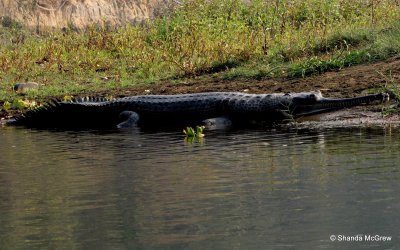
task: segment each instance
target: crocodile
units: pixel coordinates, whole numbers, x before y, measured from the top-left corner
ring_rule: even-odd
[[[163,127],[178,124],[187,126],[200,124],[206,122],[214,122],[213,118],[223,117],[222,120],[234,124],[259,124],[279,122],[294,118],[360,105],[368,104],[372,102],[383,102],[388,100],[389,96],[385,93],[380,93],[348,98],[324,98],[319,90],[311,92],[262,94],[253,94],[238,92],[213,92],[171,95],[142,95],[126,97],[110,100],[103,98],[79,98],[67,101],[50,101],[41,106],[28,111],[8,123],[10,124],[41,128],[97,128],[154,127]]]

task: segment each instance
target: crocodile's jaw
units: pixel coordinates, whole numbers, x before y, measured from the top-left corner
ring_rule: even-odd
[[[324,98],[320,95],[315,96],[315,100],[311,100],[309,96],[307,100],[302,100],[296,99],[292,101],[291,106],[291,111],[293,116],[297,117],[310,115],[323,112],[328,112],[334,110],[356,106],[365,104],[369,104],[373,102],[378,102],[380,103],[389,101],[389,95],[385,93],[380,93],[378,94],[373,94],[365,96],[360,97],[348,98],[340,98],[336,99],[332,98]]]

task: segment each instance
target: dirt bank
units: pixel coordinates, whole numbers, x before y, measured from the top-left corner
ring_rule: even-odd
[[[159,84],[144,85],[140,85],[126,89],[97,93],[86,93],[92,95],[112,95],[116,97],[131,95],[146,94],[174,94],[200,92],[219,91],[244,91],[252,93],[298,92],[316,90],[321,90],[324,96],[333,97],[350,97],[360,95],[372,90],[381,88],[390,82],[395,84],[399,82],[400,78],[400,57],[394,57],[384,61],[371,64],[358,65],[333,72],[329,72],[319,75],[303,78],[292,79],[282,78],[277,78],[262,80],[226,80],[222,79],[216,75],[208,75],[186,80],[182,83],[177,84],[166,81]]]

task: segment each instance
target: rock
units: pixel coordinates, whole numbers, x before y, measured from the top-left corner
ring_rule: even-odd
[[[22,83],[16,83],[13,88],[15,92],[20,93],[25,93],[29,91],[34,91],[38,90],[39,86],[39,84],[34,82],[26,82]]]

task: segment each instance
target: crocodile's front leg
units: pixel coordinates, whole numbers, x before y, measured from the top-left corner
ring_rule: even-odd
[[[139,114],[133,111],[124,111],[119,114],[119,120],[122,121],[117,126],[117,128],[121,129],[122,128],[132,128],[137,127],[139,120]]]

